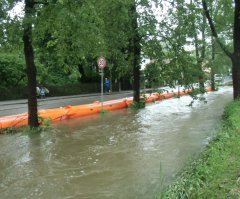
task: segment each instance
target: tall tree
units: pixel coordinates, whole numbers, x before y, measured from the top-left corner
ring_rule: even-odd
[[[198,70],[199,75],[198,75],[200,86],[201,91],[204,92],[204,77],[203,66],[206,56],[205,58],[206,46],[206,18],[201,9],[199,14],[198,12],[193,13],[193,19],[194,19],[192,24],[194,33],[194,38],[196,57]],[[199,33],[200,33],[201,37],[201,41],[198,37]],[[196,19],[197,17],[197,15],[199,15],[198,20]],[[192,5],[192,0],[191,3]],[[197,27],[198,26],[200,27]]]
[[[26,64],[27,71],[28,85],[28,125],[31,127],[37,127],[39,126],[38,117],[37,100],[36,93],[36,67],[34,61],[34,53],[32,43],[32,19],[34,16],[35,12],[34,7],[35,3],[34,0],[25,0],[25,13],[23,25],[23,34],[24,52]]]
[[[203,7],[211,29],[213,37],[217,40],[216,41],[227,56],[231,59],[232,65],[233,85],[233,95],[234,99],[239,99],[240,97],[240,1],[238,0],[234,0],[234,6],[235,4],[234,12],[234,16],[233,35],[233,52],[230,52],[226,45],[222,42],[218,35],[218,33],[215,27],[215,25],[209,11],[207,3],[205,0],[202,0],[202,5]]]
[[[18,0],[3,0],[0,5],[5,9],[2,10],[5,14],[4,15],[5,30],[4,28],[4,39],[1,46],[2,50],[6,50],[9,54],[16,55],[21,57],[21,52],[18,51],[20,46],[22,52],[22,43],[24,46],[23,51],[25,58],[27,78],[28,79],[27,83],[28,87],[28,112],[29,116],[28,119],[28,123],[30,127],[39,127],[38,119],[38,115],[36,93],[36,67],[34,61],[34,52],[32,43],[33,41],[32,33],[33,25],[33,20],[36,15],[34,6],[37,4],[34,0],[25,0],[24,3],[25,7],[24,8],[24,15],[23,20],[17,17],[14,18],[10,16],[9,11],[18,3],[24,1]],[[22,32],[22,35],[16,33],[16,28],[18,28],[18,32]],[[19,73],[19,81],[24,77]],[[23,38],[21,42],[19,38]],[[13,30],[15,30],[14,35]]]
[[[152,10],[154,3],[152,2],[158,2],[158,0],[153,1],[147,0],[130,0],[130,18],[131,24],[130,31],[131,31],[129,43],[129,52],[132,68],[133,66],[133,93],[134,101],[138,103],[140,102],[140,77],[141,61],[143,56],[144,58],[144,51],[142,47],[146,45],[151,43],[151,38],[155,37],[156,35],[156,22],[157,24],[156,18]]]
[[[140,42],[140,38],[138,24],[138,16],[136,4],[135,0],[132,0],[132,2],[130,8],[131,22],[132,30],[132,34],[130,38],[130,58],[132,62],[133,70],[133,100],[138,103],[140,102],[140,57],[141,51]]]
[[[204,55],[202,46],[202,38],[198,36],[201,32],[201,17],[195,17],[195,8],[190,2],[186,3],[186,1],[182,0],[176,1],[169,1],[164,4],[168,7],[167,11],[164,11],[164,5],[161,6],[162,10],[160,12],[164,13],[161,17],[161,21],[159,22],[158,41],[161,47],[157,52],[152,55],[154,62],[159,62],[159,66],[161,67],[161,79],[165,81],[168,84],[173,86],[177,83],[178,84],[187,86],[190,84],[199,80],[199,76],[203,77],[202,65],[200,61],[201,60],[201,55]]]

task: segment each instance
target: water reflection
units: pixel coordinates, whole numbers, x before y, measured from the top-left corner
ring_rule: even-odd
[[[149,105],[145,109],[138,111],[124,109],[119,111],[110,112],[103,116],[98,115],[70,120],[55,124],[56,129],[31,137],[25,135],[1,136],[0,143],[0,184],[1,198],[87,198],[91,199],[120,198],[130,198],[145,199],[152,198],[157,191],[162,185],[162,178],[164,184],[169,183],[173,177],[190,157],[198,153],[212,135],[222,113],[224,104],[232,99],[232,88],[223,88],[217,92],[206,94],[208,104],[195,103],[193,107],[186,106],[190,103],[191,98],[186,96],[179,99],[172,99],[159,102]]]

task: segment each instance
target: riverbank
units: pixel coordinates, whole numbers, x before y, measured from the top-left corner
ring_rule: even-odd
[[[178,176],[174,182],[170,185],[161,193],[157,197],[158,199],[163,198],[173,199],[192,198],[218,198],[216,199],[225,198],[240,198],[240,113],[240,100],[229,104],[225,109],[223,117],[223,125],[221,130],[200,155],[198,159],[186,166],[184,171]]]

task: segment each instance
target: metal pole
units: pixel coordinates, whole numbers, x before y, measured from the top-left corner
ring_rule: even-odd
[[[103,77],[104,73],[102,68],[101,73],[101,111],[103,111]]]

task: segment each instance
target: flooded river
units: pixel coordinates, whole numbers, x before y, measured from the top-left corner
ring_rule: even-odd
[[[216,92],[206,94],[207,103],[195,102],[192,107],[186,106],[191,102],[191,98],[187,96],[162,101],[147,105],[145,109],[137,111],[124,109],[119,111],[109,112],[103,116],[97,115],[89,117],[68,120],[54,124],[54,129],[39,135],[0,135],[0,198],[13,199],[17,198],[36,199],[151,199],[162,187],[171,182],[175,174],[180,171],[188,160],[199,153],[213,135],[220,121],[224,105],[232,99],[232,88],[226,87]]]

